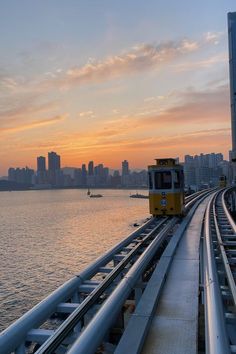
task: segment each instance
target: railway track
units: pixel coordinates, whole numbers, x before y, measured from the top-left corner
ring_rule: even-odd
[[[226,203],[226,196],[229,190],[222,190],[214,193],[208,204],[205,217],[204,233],[203,256],[204,288],[205,328],[206,353],[213,354],[223,354],[236,353],[236,273],[236,226],[228,210]]]
[[[92,319],[103,309],[103,313],[110,301],[113,305],[113,316],[117,310],[117,315],[122,312],[122,308],[134,308],[139,300],[150,276],[169,241],[174,227],[181,222],[181,218],[173,217],[152,218],[87,268],[81,273],[67,282],[0,334],[0,354],[6,354],[14,352],[18,354],[33,353],[41,354],[52,353],[64,353],[68,352],[81,333],[86,335],[86,330]],[[203,198],[212,193],[211,189],[186,198],[186,210],[188,211]],[[111,330],[115,342],[120,335],[125,317],[130,316],[123,313],[121,321],[117,328]],[[106,323],[105,329],[112,318],[107,312],[106,317],[101,319]],[[101,328],[94,327],[101,332]]]

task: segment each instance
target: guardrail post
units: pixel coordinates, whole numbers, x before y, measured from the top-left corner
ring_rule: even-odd
[[[135,304],[137,307],[137,305],[139,301],[142,296],[143,291],[142,290],[142,276],[139,280],[137,285],[134,290],[135,292]]]
[[[24,343],[23,343],[16,349],[15,353],[18,354],[26,354],[26,349]]]
[[[79,303],[79,295],[77,291],[73,294],[73,295],[71,299],[72,303]]]

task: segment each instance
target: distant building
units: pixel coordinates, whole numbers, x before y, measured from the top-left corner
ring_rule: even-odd
[[[86,164],[82,164],[82,186],[86,187],[87,185],[87,173]]]
[[[122,176],[129,175],[129,164],[127,160],[123,160],[125,161],[122,161]]]
[[[58,153],[53,152],[49,152],[48,155],[48,170],[51,171],[55,171],[60,169],[61,167],[60,160],[60,156],[56,154]]]
[[[122,185],[126,187],[130,185],[130,180],[129,175],[130,173],[129,168],[129,164],[127,160],[123,160],[125,161],[122,161],[122,175],[121,177],[122,181]]]
[[[115,188],[121,187],[121,176],[119,170],[115,170],[113,173],[113,176],[111,176],[110,181],[111,186]]]
[[[74,175],[74,182],[75,186],[79,186],[78,187],[82,186],[82,172],[81,168],[77,168],[76,170],[75,168]]]
[[[51,185],[56,186],[58,181],[58,174],[60,170],[61,165],[60,160],[60,156],[56,154],[58,153],[53,152],[49,152],[48,155],[48,180]]]
[[[38,173],[40,171],[46,171],[46,161],[45,157],[41,156],[40,156],[38,157],[37,158],[37,169]]]
[[[45,157],[41,156],[40,156],[38,157],[37,158],[37,178],[36,180],[37,184],[47,184],[48,181],[47,180],[46,162],[46,161]]]
[[[29,168],[27,166],[24,168],[9,168],[8,173],[8,180],[14,182],[21,184],[28,185],[28,186],[32,185],[33,182],[34,170]]]
[[[195,186],[196,184],[196,178],[195,165],[193,156],[187,155],[185,157],[184,165],[184,169],[185,183],[188,187]]]
[[[197,190],[203,185],[208,185],[209,187],[214,186],[218,186],[219,177],[227,172],[227,176],[229,176],[229,162],[223,160],[223,156],[221,153],[217,153],[205,154],[201,153],[200,155],[195,155],[194,157],[189,155],[185,156],[184,166],[185,180],[185,187]]]
[[[89,176],[93,176],[94,174],[94,162],[92,161],[91,160],[88,164],[88,174]]]

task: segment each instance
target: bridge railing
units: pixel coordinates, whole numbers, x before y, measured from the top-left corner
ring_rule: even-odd
[[[100,267],[102,267],[108,263],[113,259],[114,255],[127,245],[139,234],[153,222],[152,218],[144,224],[122,241],[118,243],[112,248],[90,265],[82,272],[66,282],[38,304],[17,320],[5,330],[0,333],[0,354],[15,352],[19,354],[25,353],[25,348],[24,344],[27,338],[27,335],[30,330],[38,327],[42,324],[55,313],[59,304],[69,300],[77,297],[77,291],[82,282],[94,276],[98,272]]]
[[[228,338],[227,334],[224,314],[221,294],[216,266],[212,239],[213,237],[211,224],[212,220],[211,216],[213,204],[216,196],[219,192],[215,192],[211,198],[208,204],[205,216],[204,233],[203,253],[204,263],[204,296],[205,318],[205,330],[206,352],[208,354],[230,354]]]

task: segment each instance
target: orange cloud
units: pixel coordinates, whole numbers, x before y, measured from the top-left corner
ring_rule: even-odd
[[[192,89],[182,92],[174,93],[179,102],[169,108],[163,109],[160,113],[155,113],[155,108],[123,118],[111,121],[105,125],[109,133],[111,130],[112,136],[116,129],[117,133],[133,130],[132,129],[138,130],[149,129],[156,129],[159,127],[170,127],[170,131],[180,124],[184,124],[184,127],[202,124],[209,126],[217,124],[223,124],[229,126],[230,122],[229,95],[229,90],[228,85],[221,85],[214,89],[210,89],[199,91]]]
[[[181,72],[194,70],[202,68],[209,68],[215,66],[220,63],[225,63],[225,65],[228,61],[228,54],[224,52],[208,58],[206,59],[201,60],[197,61],[191,61],[175,64],[174,67],[175,72]]]
[[[65,119],[68,116],[66,115],[59,115],[47,119],[37,120],[27,124],[23,124],[16,126],[8,127],[4,128],[0,128],[0,132],[2,133],[11,132],[16,132],[20,131],[27,130],[44,126],[54,124]]]
[[[52,102],[40,103],[42,104],[35,103],[35,97],[30,96],[19,102],[13,103],[15,102],[11,102],[11,108],[5,109],[1,109],[0,112],[0,120],[1,124],[8,123],[10,122],[8,121],[14,121],[21,117],[25,118],[27,116],[33,116],[31,115],[46,113],[57,108],[58,108],[58,104],[56,102]]]
[[[162,125],[167,124],[178,124],[183,123],[186,125],[207,124],[205,125],[220,123],[228,124],[229,126],[230,120],[229,97],[229,90],[228,86],[224,85],[212,90],[198,91],[190,89],[191,90],[179,94],[180,100],[183,102],[163,111],[155,116],[147,118],[143,121],[143,125],[160,124]]]
[[[80,117],[84,117],[93,118],[95,117],[94,112],[91,110],[87,111],[81,112],[79,114]]]
[[[159,67],[177,58],[197,50],[200,47],[198,42],[185,39],[178,41],[170,41],[161,43],[157,46],[146,44],[137,45],[128,52],[119,55],[111,56],[101,61],[92,60],[82,67],[75,67],[71,68],[64,73],[60,73],[56,78],[46,79],[40,85],[45,88],[54,87],[68,88],[84,84],[91,83],[101,82],[123,76],[124,75],[138,73],[144,70],[150,70],[156,67]]]

